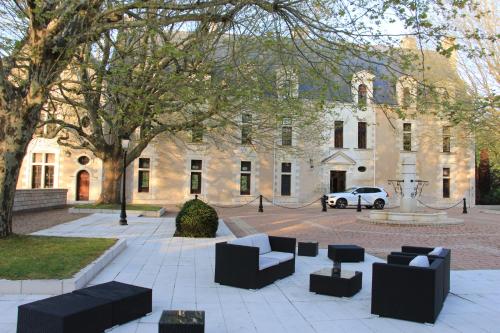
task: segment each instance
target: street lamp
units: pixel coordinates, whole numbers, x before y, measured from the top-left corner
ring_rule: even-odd
[[[120,219],[119,221],[120,225],[128,225],[127,221],[126,208],[126,192],[125,194],[126,188],[126,163],[127,151],[130,143],[130,139],[127,137],[122,137],[121,142],[122,147],[123,151],[123,161],[122,178],[122,182],[121,205],[121,210]]]

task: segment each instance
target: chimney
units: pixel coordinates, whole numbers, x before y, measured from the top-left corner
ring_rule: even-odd
[[[405,49],[409,49],[413,50],[417,49],[417,41],[416,37],[412,36],[406,36],[402,38],[401,43],[401,48]]]
[[[441,47],[445,50],[447,50],[456,46],[455,39],[454,37],[444,37],[442,41],[441,42]],[[449,61],[452,67],[456,69],[457,61],[457,50],[453,49],[450,54]]]

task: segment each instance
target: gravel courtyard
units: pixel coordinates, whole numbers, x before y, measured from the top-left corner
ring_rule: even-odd
[[[399,250],[402,245],[435,246],[443,246],[452,249],[452,269],[500,269],[500,214],[483,213],[481,208],[475,208],[469,209],[469,214],[462,214],[462,208],[457,208],[447,211],[450,217],[464,219],[465,224],[456,226],[423,226],[417,227],[378,225],[361,223],[356,221],[356,215],[367,215],[369,211],[365,210],[359,213],[355,209],[328,209],[327,213],[321,212],[321,206],[313,206],[301,209],[289,209],[265,206],[263,213],[257,213],[257,206],[247,206],[242,208],[228,209],[217,209],[220,215],[235,235],[241,236],[258,232],[263,232],[273,235],[283,235],[295,237],[299,240],[315,240],[320,242],[320,247],[325,248],[329,244],[339,243],[356,244],[364,247],[368,253],[384,259],[389,252]]]

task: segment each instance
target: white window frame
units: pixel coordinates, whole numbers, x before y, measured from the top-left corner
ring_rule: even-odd
[[[57,178],[56,180],[57,162],[56,164],[57,155],[53,152],[32,152],[30,156],[30,172],[29,185],[31,189],[37,189],[33,185],[33,166],[41,166],[41,176],[40,189],[51,188],[57,188]],[[53,166],[53,187],[46,187],[45,181],[46,177],[46,166]],[[34,154],[42,154],[42,162],[34,162]],[[54,162],[50,163],[46,162],[46,158],[48,154],[52,154],[54,157]]]

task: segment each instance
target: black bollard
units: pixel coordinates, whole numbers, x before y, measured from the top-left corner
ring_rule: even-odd
[[[321,200],[322,208],[322,212],[327,212],[327,201],[328,197],[325,195],[323,196],[322,196]]]
[[[358,195],[358,201],[357,208],[357,212],[361,212],[362,211],[361,206],[361,195]]]
[[[263,197],[261,194],[259,197],[259,205],[258,212],[263,212]]]
[[[198,196],[199,195],[195,194],[195,200],[198,200]]]
[[[463,198],[463,214],[467,214],[468,213],[467,210],[466,202],[466,198]]]

